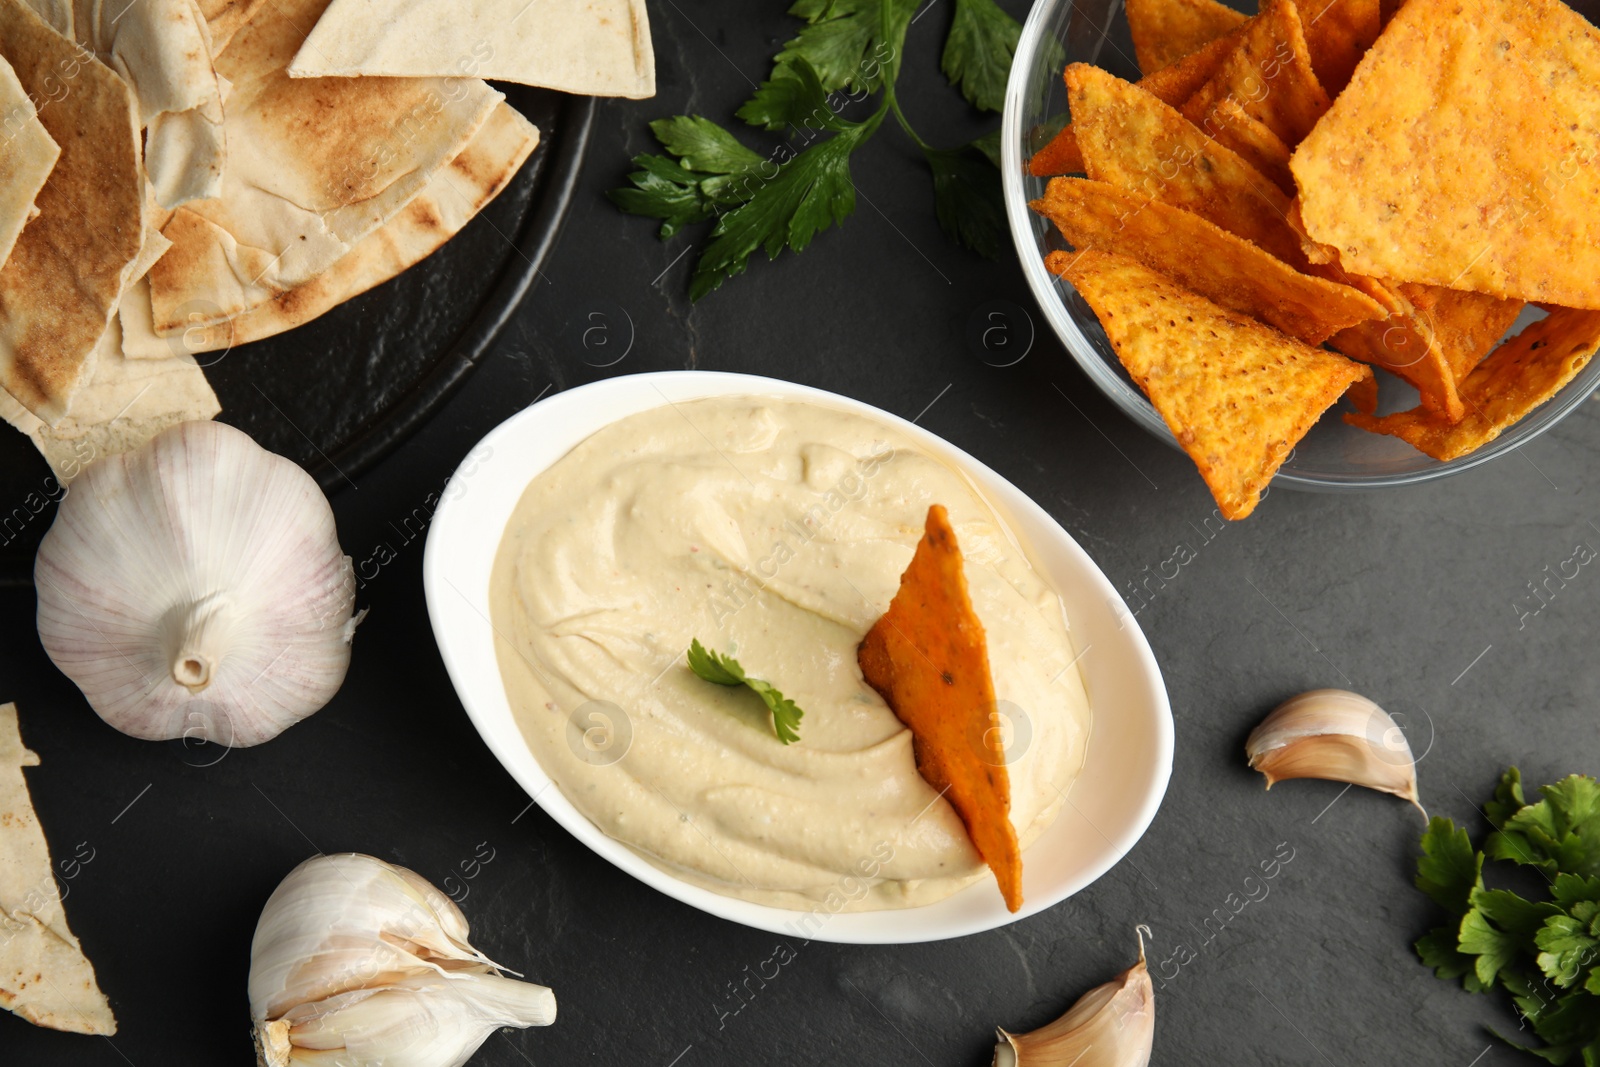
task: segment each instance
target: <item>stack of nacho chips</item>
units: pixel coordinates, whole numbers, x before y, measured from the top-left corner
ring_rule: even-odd
[[[1440,461],[1462,456],[1494,438],[1569,382],[1600,344],[1600,33],[1558,0],[1409,0],[1393,12],[1375,0],[1269,0],[1248,20],[1211,0],[1130,0],[1126,11],[1145,78],[1132,84],[1080,63],[1065,71],[1072,123],[1033,156],[1030,171],[1055,178],[1033,207],[1053,221],[1072,250],[1051,253],[1046,264],[1070,281],[1097,315],[1119,357],[1199,467],[1225,516],[1242,519],[1300,437],[1348,388],[1354,425],[1399,437]],[[1417,389],[1417,408],[1380,416],[1375,366]],[[1495,348],[1530,302],[1549,315]]]
[[[65,481],[90,459],[132,448],[175,422],[214,417],[220,409],[194,356],[271,336],[307,321],[407,269],[441,246],[503,190],[538,145],[539,133],[483,77],[586,93],[649,96],[655,87],[649,28],[640,0],[554,0],[516,8],[410,5],[403,20],[355,0],[0,0],[0,107],[5,115],[0,182],[0,416],[29,435]],[[446,19],[449,32],[422,32],[429,18]]]

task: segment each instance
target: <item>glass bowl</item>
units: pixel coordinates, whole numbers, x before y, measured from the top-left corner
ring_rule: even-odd
[[[1008,224],[1029,286],[1049,324],[1092,382],[1135,422],[1176,449],[1177,442],[1151,404],[1127,376],[1092,311],[1068,283],[1045,270],[1044,253],[1066,247],[1052,223],[1028,209],[1028,202],[1042,195],[1047,181],[1028,174],[1025,161],[1061,127],[1068,111],[1062,69],[1071,62],[1093,63],[1131,81],[1139,77],[1120,0],[1037,0],[1025,22],[1007,87],[1002,127],[1001,168]],[[1273,486],[1319,491],[1338,491],[1417,483],[1454,474],[1506,454],[1543,433],[1582,404],[1600,384],[1600,360],[1594,360],[1556,396],[1472,454],[1447,462],[1436,461],[1396,438],[1375,434],[1344,424],[1338,413],[1349,409],[1344,400],[1329,411],[1293,451],[1274,480]],[[1416,405],[1416,392],[1397,378],[1381,374],[1381,412],[1407,409]],[[1530,306],[1511,331],[1543,315]]]

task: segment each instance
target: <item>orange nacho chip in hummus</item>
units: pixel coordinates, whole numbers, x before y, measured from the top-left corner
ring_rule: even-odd
[[[888,609],[859,644],[858,660],[863,676],[911,731],[918,772],[933,787],[941,791],[964,823],[975,848],[994,873],[1009,910],[1015,912],[1022,905],[1020,844],[1010,818],[1010,783],[1004,753],[991,726],[996,704],[984,628],[970,603],[960,550],[944,506],[930,506],[923,535]]]
[[[1236,521],[1249,515],[1279,467],[1313,424],[1353,383],[1371,374],[1369,369],[1333,353],[1310,346],[1205,300],[1129,257],[1090,251],[1079,254],[1064,274],[1096,313],[1120,360],[1198,468],[1225,518]]]
[[[1420,408],[1379,417],[1347,412],[1345,421],[1371,431],[1398,437],[1435,459],[1445,461],[1460,457],[1495,439],[1503,431],[1549,399],[1586,366],[1600,342],[1600,311],[1558,308],[1499,347],[1467,376],[1460,389],[1467,415],[1455,425]]]

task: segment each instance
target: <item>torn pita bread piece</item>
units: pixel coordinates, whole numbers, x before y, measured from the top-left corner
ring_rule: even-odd
[[[432,177],[422,191],[397,214],[316,279],[246,310],[226,322],[207,325],[198,323],[159,337],[154,330],[148,286],[131,286],[122,306],[123,354],[130,359],[164,359],[176,352],[202,354],[269,337],[319,317],[330,309],[400,274],[442,246],[504,189],[539,143],[539,131],[507,103],[499,103],[464,151]]]
[[[971,604],[961,551],[944,505],[932,504],[925,519],[925,531],[886,611],[860,641],[857,658],[863,677],[911,732],[917,772],[950,803],[964,824],[974,847],[993,872],[1009,911],[1017,912],[1023,903],[1021,847],[1010,814],[1010,775],[998,732],[990,727],[997,707],[984,627]]]
[[[291,78],[372,76],[475,77],[526,84],[582,95],[646,98],[655,94],[655,63],[645,0],[333,0],[311,31],[289,68]]]
[[[1355,382],[1371,374],[1370,369],[1323,349],[1314,348],[1248,318],[1223,309],[1126,256],[1090,251],[1077,255],[1064,274],[1096,314],[1116,354],[1200,472],[1225,519],[1238,520],[1250,515],[1279,467],[1323,413]]]
[[[22,768],[39,766],[39,757],[24,746],[20,735],[16,705],[0,705],[0,1006],[38,1026],[88,1035],[115,1035],[116,1022],[107,999],[98,987],[93,968],[68,925],[46,840],[30,797]]]
[[[122,355],[122,330],[118,319],[113,319],[97,350],[93,375],[75,400],[70,414],[52,427],[44,424],[6,394],[0,394],[0,418],[29,436],[63,485],[70,482],[93,460],[135,449],[167,428],[180,422],[210,419],[220,413],[220,404],[193,357],[169,346],[166,358],[131,360]]]
[[[1235,45],[1238,31],[1207,45],[1198,51],[1159,71],[1144,76],[1135,84],[1158,99],[1175,107],[1182,104],[1209,80]],[[1029,160],[1029,172],[1035,176],[1044,177],[1081,172],[1084,168],[1084,161],[1073,130],[1069,123]]]
[[[139,104],[141,123],[149,130],[144,163],[158,203],[164,208],[219,194],[226,153],[221,90],[214,65],[209,28],[197,0],[78,0],[74,35],[129,83]]]
[[[459,154],[503,96],[476,78],[325,78],[290,80],[284,69],[303,39],[300,27],[315,21],[326,0],[274,0],[243,27],[217,62],[218,73],[232,83],[228,103],[228,160],[221,197],[184,204],[162,231],[174,246],[149,273],[157,332],[222,322],[316,278],[405,206],[438,170]]]
[[[1088,177],[1196,213],[1297,268],[1305,261],[1298,239],[1285,221],[1290,199],[1280,188],[1241,158],[1212,139],[1172,107],[1146,91],[1087,63],[1067,66],[1069,101]]]
[[[60,420],[90,369],[90,359],[118,304],[130,267],[143,244],[145,193],[140,167],[139,116],[130,90],[118,75],[49,26],[21,0],[0,0],[0,53],[11,63],[24,90],[44,104],[37,117],[61,151],[35,202],[41,214],[25,226],[0,272],[0,386],[48,424]]]
[[[37,213],[35,200],[56,163],[60,150],[38,118],[34,104],[23,88],[9,62],[0,57],[0,113],[5,116],[0,131],[0,205],[0,267],[4,264],[24,227]]]
[[[1363,58],[1350,83],[1290,162],[1300,190],[1302,220],[1313,240],[1335,247],[1346,270],[1401,282],[1418,282],[1570,307],[1600,308],[1600,36],[1600,30],[1558,0],[1407,0]]]
[[[1105,184],[1083,179],[1059,178],[1051,181],[1044,196],[1029,206],[1052,220],[1064,238],[1078,250],[1093,249],[1126,255],[1225,308],[1257,319],[1309,344],[1319,344],[1340,330],[1387,314],[1380,305],[1358,290],[1297,272],[1258,247],[1189,212],[1130,194]],[[1046,265],[1060,275],[1076,253],[1051,252]]]
[[[212,42],[213,58],[223,53],[239,30],[251,19],[265,0],[199,0],[199,7],[207,23]]]
[[[1314,74],[1298,9],[1290,0],[1266,0],[1259,14],[1242,29],[1238,44],[1219,67],[1217,73],[1179,109],[1185,117],[1198,124],[1221,99],[1234,100],[1246,114],[1270,128],[1287,146],[1299,143],[1331,105],[1329,97]]]
[[[1461,393],[1467,410],[1464,418],[1454,424],[1421,407],[1381,417],[1346,412],[1344,421],[1372,432],[1398,437],[1438,461],[1457,459],[1496,439],[1501,433],[1554,396],[1585,367],[1600,344],[1600,311],[1558,308],[1498,347],[1462,382]]]
[[[28,0],[29,6],[49,25],[59,33],[70,39],[76,39],[74,9],[73,0]]]

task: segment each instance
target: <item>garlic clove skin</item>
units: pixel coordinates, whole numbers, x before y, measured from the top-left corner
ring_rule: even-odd
[[[1399,796],[1423,811],[1418,797],[1415,761],[1404,733],[1385,710],[1369,699],[1344,690],[1322,689],[1299,694],[1279,705],[1253,731],[1245,743],[1250,767],[1264,773],[1268,790],[1279,781],[1301,778],[1317,778],[1354,784]]]
[[[1155,1023],[1153,987],[1146,964],[1142,938],[1149,931],[1141,925],[1139,959],[1133,967],[1083,995],[1061,1018],[1026,1034],[1013,1034],[998,1028],[998,1039],[991,1067],[1147,1067],[1151,1056]]]
[[[362,854],[316,856],[291,871],[266,902],[252,943],[249,993],[259,1067],[460,1067],[497,1027],[548,1025],[557,1015],[554,994],[548,988],[503,977],[502,968],[469,944],[466,918],[452,901],[416,873]]]
[[[35,569],[40,639],[54,663],[78,685],[97,714],[122,732],[141,738],[203,740],[236,748],[262,743],[324,706],[342,684],[350,659],[355,586],[352,562],[339,547],[332,510],[315,482],[296,464],[261,448],[245,433],[223,424],[202,420],[174,426],[134,451],[94,462],[75,480],[37,554]]]

